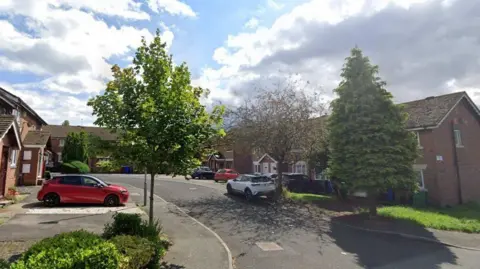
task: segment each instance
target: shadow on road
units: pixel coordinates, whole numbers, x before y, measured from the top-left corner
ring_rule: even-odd
[[[188,209],[190,215],[200,220],[207,225],[215,229],[221,227],[223,222],[218,219],[224,220],[230,226],[236,227],[229,233],[237,235],[240,233],[248,234],[249,239],[257,241],[273,241],[286,233],[290,233],[297,229],[315,232],[317,234],[322,235],[328,227],[328,223],[323,219],[324,215],[317,212],[313,212],[307,207],[290,203],[280,204],[276,204],[266,199],[260,198],[248,203],[242,196],[233,196],[225,194],[226,199],[220,196],[214,196],[206,198],[191,200],[183,200],[172,201],[179,206]]]
[[[394,235],[384,235],[372,232],[362,231],[358,231],[344,225],[346,224],[358,227],[379,230],[392,230],[391,223],[384,219],[379,219],[371,220],[365,215],[360,215],[348,216],[333,217],[328,235],[334,240],[335,244],[344,250],[345,252],[354,254],[357,258],[358,264],[368,268],[385,266],[385,268],[439,268],[442,263],[456,264],[457,256],[448,248],[440,244],[413,240]],[[415,229],[415,235],[426,237],[433,240],[437,240],[431,232],[422,227],[410,225],[408,229]],[[385,249],[385,244],[378,244],[378,242],[385,242],[394,247]]]
[[[82,204],[78,203],[66,204],[60,204],[54,207],[49,207],[45,206],[42,202],[34,202],[30,203],[27,203],[23,205],[22,204],[22,208],[28,209],[45,208],[91,208],[106,207],[102,204]],[[125,207],[125,205],[120,205],[117,207]]]

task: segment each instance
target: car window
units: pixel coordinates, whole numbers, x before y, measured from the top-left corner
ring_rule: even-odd
[[[250,181],[251,178],[247,176],[242,176],[241,182],[242,181],[246,182]]]
[[[94,187],[99,184],[99,182],[92,178],[87,177],[83,177],[83,185],[85,186]]]
[[[69,185],[82,185],[82,181],[80,176],[65,176],[61,178],[59,182],[60,184]]]
[[[308,176],[304,175],[303,176],[303,180],[310,180],[310,178]]]
[[[221,169],[216,172],[218,173],[225,173],[226,170],[225,169]]]

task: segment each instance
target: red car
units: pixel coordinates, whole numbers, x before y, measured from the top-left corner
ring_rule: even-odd
[[[124,187],[112,184],[108,184],[97,178],[89,175],[61,175],[43,183],[42,189],[38,192],[37,197],[38,201],[43,201],[46,206],[55,206],[61,203],[80,203],[103,204],[107,206],[117,206],[127,202],[129,195],[128,190]]]
[[[215,182],[222,181],[227,181],[231,179],[234,179],[238,177],[239,173],[232,169],[220,169],[215,173],[214,178]]]

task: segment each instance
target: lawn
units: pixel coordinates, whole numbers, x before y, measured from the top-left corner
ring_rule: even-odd
[[[416,208],[400,206],[386,206],[378,209],[378,214],[382,216],[397,219],[412,221],[424,227],[442,230],[448,230],[472,233],[480,233],[480,205],[476,204],[466,204],[464,205],[457,206],[450,208],[444,208],[440,209],[434,208]]]
[[[285,192],[285,197],[293,201],[304,202],[326,201],[330,201],[331,200],[335,198],[332,196],[318,194],[302,193],[298,193],[288,192],[289,191]]]

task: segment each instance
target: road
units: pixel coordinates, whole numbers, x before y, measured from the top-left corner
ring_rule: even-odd
[[[183,209],[190,215],[214,230],[226,243],[230,249],[234,258],[234,263],[237,269],[320,268],[460,268],[478,268],[478,258],[479,252],[450,248],[436,244],[420,242],[394,236],[371,234],[332,224],[318,212],[310,212],[307,208],[292,205],[279,207],[270,204],[266,201],[259,201],[249,204],[240,197],[232,197],[225,195],[225,185],[208,181],[171,180],[169,177],[159,176],[155,183],[155,193],[167,201],[175,204]],[[143,189],[143,175],[103,175],[99,177],[107,181],[128,184]],[[269,251],[262,250],[258,244],[263,242],[274,243],[273,247],[280,247],[280,250]]]

